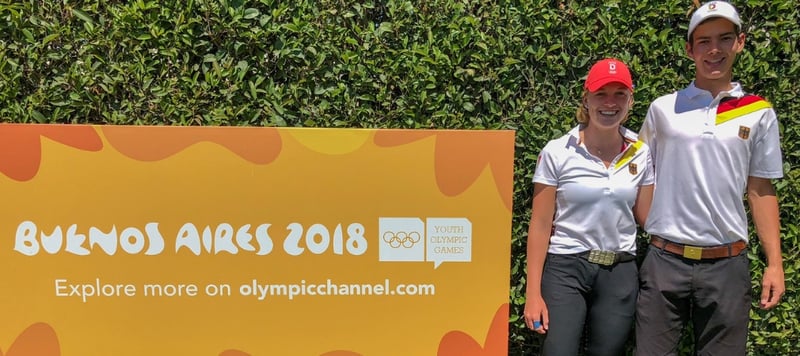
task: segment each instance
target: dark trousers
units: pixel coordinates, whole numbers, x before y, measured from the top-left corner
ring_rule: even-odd
[[[542,295],[548,309],[549,317],[549,329],[545,335],[543,355],[563,356],[578,355],[585,326],[588,327],[586,356],[618,356],[624,354],[624,348],[634,320],[636,295],[638,288],[637,269],[635,261],[622,262],[611,266],[603,266],[592,263],[576,255],[564,255],[548,254],[544,266],[542,281]]]
[[[636,356],[678,355],[677,348],[684,325],[691,320],[694,329],[696,354],[701,356],[712,355],[734,356],[745,355],[751,296],[751,284],[748,259],[745,252],[733,257],[700,261],[687,259],[650,245],[640,271],[641,285],[637,302],[636,321]]]

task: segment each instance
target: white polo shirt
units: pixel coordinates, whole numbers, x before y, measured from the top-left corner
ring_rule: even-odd
[[[548,252],[555,254],[573,254],[595,249],[630,253],[635,254],[637,229],[632,210],[640,186],[654,184],[654,176],[648,147],[637,139],[637,134],[621,126],[620,131],[628,143],[626,148],[606,168],[601,159],[590,154],[579,138],[579,127],[575,127],[567,134],[548,143],[539,155],[533,179],[534,183],[538,183],[556,187],[556,208],[554,220],[554,231],[551,237]]]
[[[655,162],[656,184],[653,202],[645,228],[646,232],[680,243],[703,246],[718,245],[748,239],[748,222],[743,202],[748,177],[779,178],[783,176],[777,117],[770,104],[758,96],[745,94],[738,83],[733,83],[733,90],[722,92],[715,98],[707,91],[697,88],[694,83],[680,91],[658,98],[651,104],[640,133],[640,138],[650,146]]]

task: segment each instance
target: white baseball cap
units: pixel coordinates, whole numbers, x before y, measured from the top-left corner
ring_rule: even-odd
[[[730,3],[723,1],[712,1],[703,4],[692,15],[688,28],[687,39],[690,39],[692,33],[696,28],[700,24],[706,20],[712,18],[723,18],[728,20],[734,24],[739,30],[741,27],[741,19],[735,7]]]

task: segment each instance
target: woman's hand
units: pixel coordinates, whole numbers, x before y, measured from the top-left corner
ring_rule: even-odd
[[[546,304],[541,296],[542,295],[527,295],[524,313],[524,319],[527,327],[540,334],[545,334],[548,328],[549,320]]]

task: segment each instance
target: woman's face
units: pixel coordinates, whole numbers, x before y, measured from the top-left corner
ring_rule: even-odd
[[[633,101],[632,92],[624,85],[620,83],[610,83],[605,85],[596,91],[588,93],[584,99],[584,103],[587,107],[589,115],[589,125],[595,125],[601,128],[618,127],[627,116]]]

